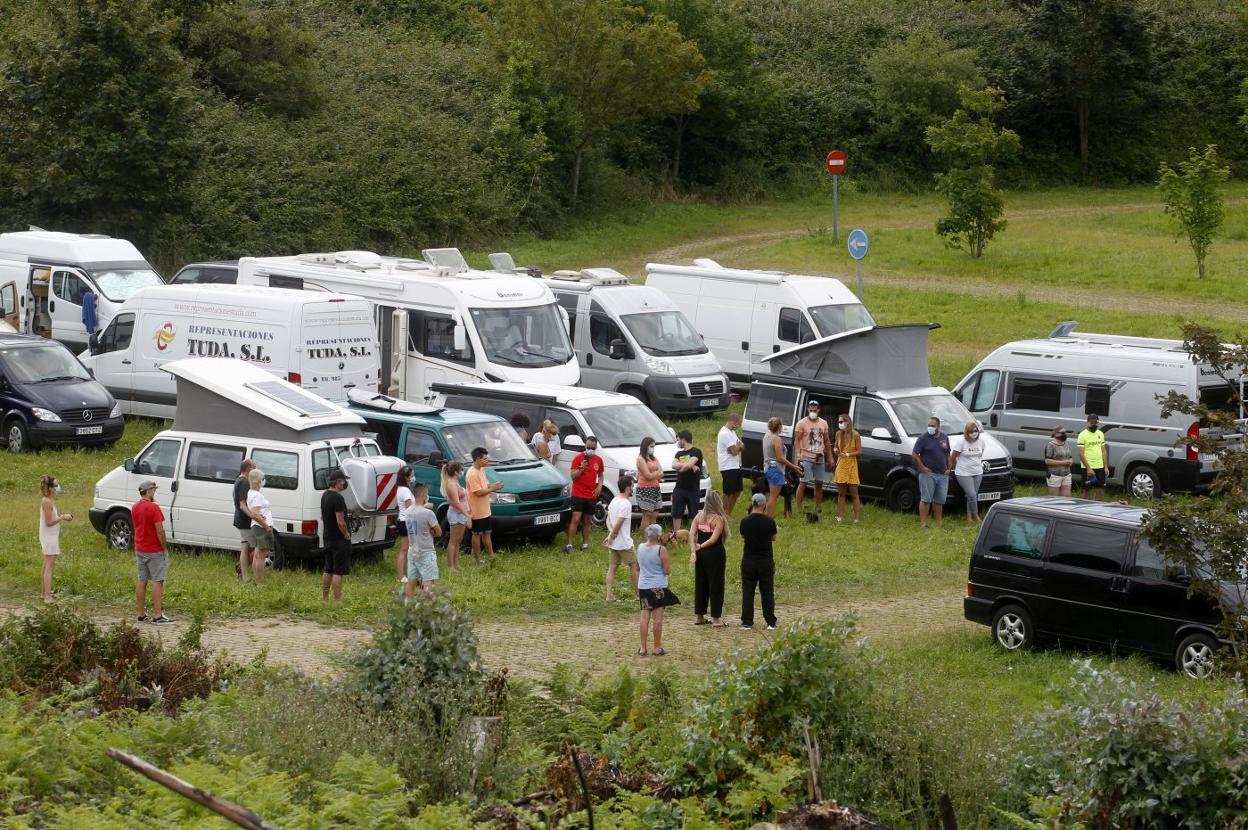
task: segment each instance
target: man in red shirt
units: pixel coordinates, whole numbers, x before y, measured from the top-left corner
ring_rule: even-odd
[[[585,438],[585,449],[573,458],[570,469],[571,482],[571,501],[572,515],[567,531],[567,543],[564,551],[570,555],[574,549],[574,537],[579,526],[582,538],[581,551],[589,551],[592,516],[600,495],[605,467],[602,457],[597,454],[598,442],[595,436],[590,435]]]
[[[154,500],[157,484],[149,480],[139,484],[140,499],[131,507],[131,514],[138,573],[136,591],[138,621],[143,622],[149,619],[146,612],[146,593],[148,582],[152,582],[153,614],[150,621],[157,626],[174,622],[163,613],[163,586],[166,579],[168,564],[168,549],[163,523],[165,517],[160,507]]]

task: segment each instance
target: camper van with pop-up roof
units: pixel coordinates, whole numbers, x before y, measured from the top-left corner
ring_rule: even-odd
[[[114,549],[127,549],[134,543],[130,512],[140,481],[151,480],[158,485],[156,500],[164,512],[166,537],[174,544],[236,550],[240,538],[233,526],[233,486],[244,458],[251,458],[264,473],[265,491],[273,512],[275,566],[323,553],[320,503],[330,473],[340,468],[351,470],[348,524],[355,555],[390,548],[397,537],[395,487],[401,459],[384,456],[375,440],[365,434],[363,418],[250,364],[234,359],[190,358],[165,364],[163,369],[177,378],[177,408],[172,428],[160,432],[135,456],[97,481],[89,519]],[[376,492],[360,492],[356,486],[366,480],[378,482]]]

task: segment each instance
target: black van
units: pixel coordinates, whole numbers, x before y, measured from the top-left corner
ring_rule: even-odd
[[[11,452],[20,453],[47,445],[111,445],[123,435],[124,421],[119,406],[105,387],[93,379],[88,371],[72,353],[58,342],[32,335],[0,333],[0,414],[5,444]]]
[[[1216,632],[1222,615],[1210,599],[1189,593],[1190,578],[1182,568],[1161,558],[1138,533],[1146,511],[1137,507],[1065,497],[1026,497],[994,505],[981,528],[972,553],[964,609],[967,620],[990,626],[996,643],[1008,651],[1030,648],[1041,636],[1137,652],[1174,662],[1178,671],[1199,679],[1211,674],[1213,653],[1222,645]],[[1243,591],[1244,586],[1228,586],[1228,590]]]

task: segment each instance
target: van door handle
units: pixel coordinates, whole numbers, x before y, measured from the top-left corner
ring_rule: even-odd
[[[593,357],[592,353],[586,352],[586,365],[590,367],[593,363]]]
[[[990,426],[993,428],[997,427],[998,423],[998,417],[996,413],[990,414]]]
[[[749,350],[749,345],[748,341],[742,341],[741,344],[741,348],[744,352]]]
[[[55,309],[55,301],[50,301],[49,304],[49,311],[54,313]]]
[[[171,484],[170,488],[171,492],[176,493],[178,490],[178,486],[179,482],[175,480]]]
[[[127,359],[124,359],[120,362],[124,365],[131,365],[131,360]]]
[[[1128,586],[1128,581],[1126,577],[1120,576],[1112,578],[1110,585],[1110,590],[1115,592],[1126,593]]]
[[[777,344],[773,344],[772,350],[773,354],[779,352],[781,347]]]
[[[1018,442],[1018,451],[1023,452],[1025,448],[1025,441],[1020,439]]]

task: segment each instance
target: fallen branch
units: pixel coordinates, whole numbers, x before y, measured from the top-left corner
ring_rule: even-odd
[[[110,757],[155,782],[205,807],[246,830],[280,830],[276,826],[262,819],[250,810],[228,800],[213,795],[157,767],[126,751],[110,747],[106,752]]]

